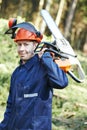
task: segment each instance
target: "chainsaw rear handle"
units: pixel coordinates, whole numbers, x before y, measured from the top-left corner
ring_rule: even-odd
[[[74,80],[79,83],[82,83],[84,80],[85,75],[84,74],[82,71],[82,69],[80,65],[79,67],[77,63],[77,65],[78,69],[77,67],[78,75],[77,77],[76,73],[75,75],[73,71],[72,73],[72,68],[74,65],[70,63],[70,60],[68,59],[63,59],[63,61],[60,57],[60,59],[55,59],[54,62],[66,73]]]
[[[75,76],[74,73],[69,70],[67,73],[71,78],[72,76],[72,79],[79,83],[82,83],[84,81],[80,79]]]

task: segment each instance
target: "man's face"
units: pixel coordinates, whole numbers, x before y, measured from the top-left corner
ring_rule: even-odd
[[[25,62],[29,59],[34,56],[34,51],[38,43],[31,41],[18,41],[17,44],[17,50],[20,57],[20,59],[21,59]]]

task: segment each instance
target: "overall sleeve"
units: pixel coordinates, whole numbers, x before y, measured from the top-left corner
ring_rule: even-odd
[[[65,88],[68,84],[68,79],[65,72],[59,68],[57,64],[54,62],[53,61],[53,60],[49,52],[45,52],[42,57],[41,59],[43,64],[45,67],[47,71],[49,83],[51,87],[59,89],[61,89]]]
[[[6,110],[4,114],[4,118],[2,122],[0,124],[0,130],[8,130],[7,127],[8,127],[8,123],[10,118],[12,106],[12,91],[11,93],[12,89],[11,91],[12,85],[12,79],[11,77],[11,81],[9,94],[7,102]]]

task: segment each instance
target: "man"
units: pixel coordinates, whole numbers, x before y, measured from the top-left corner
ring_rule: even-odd
[[[52,120],[51,114],[52,108],[52,104],[53,88],[60,89],[61,89],[65,88],[68,84],[68,80],[66,75],[64,71],[60,69],[56,63],[54,63],[52,58],[49,52],[45,52],[46,48],[44,48],[37,54],[34,53],[34,51],[39,43],[40,43],[42,39],[42,36],[39,32],[39,36],[36,30],[36,32],[30,30],[23,27],[18,30],[14,39],[17,45],[17,49],[20,59],[20,65],[16,68],[11,77],[11,82],[9,95],[7,103],[6,111],[4,115],[4,119],[1,123],[0,126],[0,130],[51,130],[51,124]],[[29,24],[27,22],[27,28]]]

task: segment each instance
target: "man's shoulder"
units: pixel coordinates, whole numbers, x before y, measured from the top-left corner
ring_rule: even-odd
[[[12,74],[12,77],[14,77],[18,71],[19,70],[19,66],[17,66],[14,70]]]

